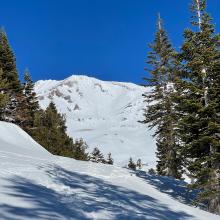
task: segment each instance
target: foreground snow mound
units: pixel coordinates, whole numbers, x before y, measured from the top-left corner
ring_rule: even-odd
[[[0,153],[6,152],[15,153],[20,155],[24,155],[32,157],[45,158],[47,158],[52,155],[48,152],[30,137],[29,135],[16,125],[9,123],[0,121]]]
[[[150,90],[131,83],[112,82],[108,82],[89,77],[74,75],[62,81],[49,80],[43,81],[38,81],[35,86],[35,90],[38,95],[41,107],[45,109],[52,100],[55,103],[58,111],[66,115],[68,131],[69,135],[75,138],[83,138],[88,144],[91,150],[95,147],[99,147],[104,154],[111,152],[116,163],[122,165],[127,164],[130,156],[136,160],[140,157],[144,163],[148,163],[151,167],[155,165],[155,142],[152,137],[152,132],[148,131],[147,126],[137,122],[143,119],[143,111],[144,105],[142,94]]]
[[[0,123],[1,130],[0,135],[0,220],[106,220],[213,220],[219,220],[220,217],[187,205],[191,198],[185,192],[187,191],[183,182],[167,178],[152,176],[144,172],[133,173],[129,170],[114,166],[87,162],[76,161],[72,159],[50,156],[42,161],[42,157],[46,158],[47,153],[38,145],[25,133],[20,130],[17,126],[5,123]],[[31,157],[25,155],[24,151],[30,152],[32,153]],[[4,150],[8,147],[11,150]]]

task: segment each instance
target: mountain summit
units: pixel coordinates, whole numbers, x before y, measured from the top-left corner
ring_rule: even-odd
[[[54,102],[59,112],[66,115],[68,134],[75,139],[82,138],[87,142],[91,150],[95,147],[99,147],[104,154],[111,152],[116,164],[123,165],[127,164],[129,157],[139,158],[150,166],[154,166],[155,162],[155,143],[146,125],[142,125],[137,121],[142,120],[144,104],[142,96],[143,93],[149,91],[150,88],[146,88],[130,83],[103,81],[93,78],[81,75],[74,75],[66,79],[60,81],[52,80],[42,80],[35,83],[35,90],[38,95],[40,104],[44,110],[52,100]]]

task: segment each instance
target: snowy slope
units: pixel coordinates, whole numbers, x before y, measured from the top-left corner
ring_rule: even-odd
[[[0,199],[0,220],[87,220],[91,219],[98,220],[171,220],[219,220],[220,217],[179,202],[180,199],[186,202],[188,200],[183,198],[187,196],[183,182],[161,177],[154,176],[141,172],[137,176],[125,169],[119,167],[89,162],[83,162],[65,158],[53,156],[43,150],[41,146],[36,144],[29,136],[16,126],[6,123],[0,122]],[[10,130],[11,135],[7,135]]]
[[[54,101],[60,113],[66,114],[68,131],[69,135],[76,139],[81,137],[86,140],[91,149],[98,146],[105,154],[111,152],[116,163],[122,165],[126,165],[130,155],[136,159],[141,158],[144,163],[148,163],[150,166],[154,166],[156,160],[155,157],[155,143],[151,135],[152,133],[145,126],[137,122],[143,118],[143,109],[144,107],[142,94],[147,91],[147,89],[137,85],[130,83],[111,82],[101,81],[97,79],[85,76],[78,76],[74,75],[62,81],[49,80],[43,81],[39,81],[36,83],[35,90],[39,97],[40,103],[43,108],[47,107],[50,101]]]
[[[13,153],[11,154],[17,153],[25,155],[33,157],[42,158],[48,158],[50,155],[46,150],[37,143],[27,134],[21,129],[18,126],[4,122],[0,122],[0,132],[1,136],[0,143],[0,153],[4,152]]]

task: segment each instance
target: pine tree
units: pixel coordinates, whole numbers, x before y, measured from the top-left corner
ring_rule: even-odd
[[[44,110],[38,110],[34,115],[34,126],[31,132],[32,137],[40,144],[51,153],[55,155],[63,156],[73,158],[79,160],[89,160],[88,153],[85,151],[88,147],[86,143],[82,139],[76,140],[74,143],[73,139],[66,134],[67,127],[66,126],[66,120],[64,116],[58,113],[55,104],[51,102],[44,112]]]
[[[21,97],[21,87],[16,67],[16,63],[14,55],[10,47],[5,31],[2,29],[0,29],[0,69],[2,69],[2,79],[6,81],[7,83],[7,88],[4,89],[9,97],[7,104],[7,105],[4,109],[3,116],[4,114],[4,120],[12,121],[15,122],[17,121],[17,117],[19,113],[17,110],[17,106],[19,101],[19,97]]]
[[[5,31],[1,27],[0,32],[0,68],[2,68],[3,74],[3,78],[6,79],[9,85],[8,84],[8,89],[15,91],[19,91],[20,89],[20,84],[16,67],[16,63],[14,55],[8,41],[7,36]]]
[[[4,110],[7,104],[8,100],[8,95],[6,93],[7,86],[8,86],[6,81],[7,80],[3,79],[3,72],[1,68],[0,71],[0,120],[4,119],[3,118],[3,116]]]
[[[150,45],[151,51],[148,56],[147,64],[151,66],[149,70],[151,77],[151,79],[145,78],[146,82],[146,86],[152,86],[152,92],[143,95],[147,104],[144,115],[145,119],[141,123],[147,123],[150,129],[156,127],[156,131],[154,136],[156,136],[157,154],[158,159],[157,164],[157,172],[162,175],[172,176],[176,178],[180,178],[181,174],[180,170],[181,170],[180,162],[178,150],[178,144],[177,135],[175,130],[178,118],[174,108],[173,99],[175,96],[175,82],[177,77],[178,69],[178,63],[176,59],[176,53],[173,48],[169,40],[166,32],[163,28],[162,21],[159,15],[157,29],[154,42]]]
[[[220,53],[219,49],[220,43],[220,35],[215,34],[215,30],[210,17],[206,11],[206,0],[193,0],[192,9],[193,14],[191,24],[198,29],[194,30],[187,29],[184,33],[184,40],[179,57],[183,65],[182,74],[183,79],[179,88],[182,94],[179,98],[177,108],[180,113],[178,131],[182,145],[182,154],[184,159],[184,163],[187,168],[196,179],[194,186],[203,190],[200,194],[199,201],[203,201],[207,206],[209,211],[220,214],[220,126],[220,77],[219,73],[220,69]]]
[[[34,123],[34,127],[32,136],[33,136],[35,140],[48,150],[50,152],[53,154],[58,155],[65,156],[74,157],[74,153],[72,149],[73,147],[73,140],[66,135],[66,128],[65,121],[66,123],[64,116],[58,113],[54,103],[51,102],[45,111],[40,111],[36,113]]]
[[[95,147],[90,156],[90,161],[98,163],[105,163],[104,157],[100,150],[96,147]]]
[[[136,170],[136,164],[134,163],[132,158],[130,157],[129,161],[128,166],[129,169]]]
[[[142,167],[142,163],[141,159],[138,159],[136,164],[137,168],[141,169]]]
[[[34,91],[34,84],[32,80],[31,79],[30,73],[28,69],[26,69],[24,75],[24,79],[25,81],[23,85],[23,99],[21,103],[20,104],[22,110],[26,118],[22,125],[22,128],[30,134],[34,126],[34,120],[36,112],[39,111],[39,105],[37,97],[35,92]]]
[[[112,157],[111,153],[108,153],[106,161],[107,164],[113,165],[114,161]]]
[[[84,139],[79,139],[81,140],[76,140],[74,143],[74,159],[86,161],[90,158],[88,158],[88,152],[87,154],[86,150],[88,147],[88,145],[82,140]]]
[[[151,167],[148,171],[149,174],[152,175],[156,175],[156,171],[152,168]]]

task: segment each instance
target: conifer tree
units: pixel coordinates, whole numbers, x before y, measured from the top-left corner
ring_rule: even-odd
[[[8,86],[6,81],[7,80],[3,79],[3,72],[1,68],[0,70],[0,120],[3,120],[3,116],[4,110],[7,104],[8,100],[8,95],[6,93],[7,86]]]
[[[100,150],[96,147],[95,147],[92,152],[90,156],[90,161],[98,163],[105,163],[104,157]]]
[[[128,166],[129,169],[136,170],[136,164],[134,163],[132,158],[130,157],[129,161]]]
[[[54,103],[51,102],[45,111],[40,111],[36,113],[35,117],[33,135],[34,139],[43,146],[50,152],[53,154],[58,155],[74,157],[74,153],[72,149],[73,145],[73,140],[66,135],[66,129],[65,120],[64,116],[58,113]]]
[[[111,153],[108,153],[106,161],[107,164],[113,165],[114,161],[112,157]]]
[[[79,139],[81,140],[76,140],[74,143],[74,159],[86,161],[88,160],[88,152],[87,154],[86,150],[88,147],[88,145],[82,140],[84,139]]]
[[[46,149],[53,154],[62,156],[69,157],[79,160],[88,160],[88,153],[85,151],[88,147],[86,143],[81,139],[74,142],[72,138],[69,137],[66,133],[67,128],[66,125],[66,120],[64,116],[58,113],[55,105],[52,101],[44,112],[44,110],[39,110],[35,113],[34,118],[33,128],[31,132],[32,137],[40,144]]]
[[[137,168],[141,169],[142,167],[142,163],[141,159],[138,159],[136,164]]]
[[[23,85],[23,94],[24,96],[22,101],[20,104],[22,110],[26,118],[26,119],[23,124],[23,129],[26,130],[30,135],[32,130],[34,126],[34,118],[37,111],[39,111],[39,105],[36,94],[34,91],[34,84],[32,80],[31,79],[30,73],[28,69],[26,69],[24,75],[24,81],[25,81]]]
[[[177,108],[180,113],[178,131],[182,145],[182,152],[184,160],[184,164],[195,178],[196,180],[194,187],[200,188],[203,191],[200,194],[199,201],[203,201],[207,206],[208,210],[215,213],[220,213],[220,126],[220,89],[220,53],[219,49],[220,43],[220,35],[215,34],[215,30],[210,17],[206,11],[206,0],[193,0],[192,9],[193,14],[191,24],[198,29],[194,30],[187,29],[184,33],[184,40],[179,57],[183,65],[182,74],[181,90],[181,94]]]
[[[175,81],[177,77],[178,69],[178,63],[176,59],[176,53],[172,47],[167,35],[166,31],[164,29],[160,15],[158,19],[157,30],[154,42],[150,45],[151,51],[148,56],[147,64],[151,66],[149,70],[152,78],[145,78],[146,82],[146,86],[152,86],[152,92],[143,95],[147,104],[144,115],[145,119],[141,123],[147,123],[150,129],[156,127],[156,130],[154,136],[156,136],[157,154],[158,159],[157,164],[157,170],[158,174],[163,175],[172,176],[176,178],[180,178],[181,174],[180,170],[181,170],[180,162],[178,150],[178,143],[176,131],[177,117],[174,106],[173,101],[174,96],[175,98]]]
[[[20,84],[16,67],[16,63],[14,55],[12,50],[9,44],[6,33],[2,27],[0,30],[0,68],[2,68],[3,74],[3,78],[7,80],[8,84],[8,88],[14,91],[19,91],[20,88]]]
[[[16,67],[16,63],[14,55],[8,41],[7,36],[4,30],[0,28],[0,69],[2,69],[2,79],[7,81],[7,85],[6,92],[9,97],[7,104],[7,105],[4,109],[3,116],[4,114],[4,120],[8,120],[10,121],[17,122],[17,117],[19,113],[17,110],[17,106],[19,101],[18,99],[22,96],[21,92],[21,87]]]
[[[151,167],[148,171],[149,174],[152,175],[156,175],[156,171],[152,168]]]

